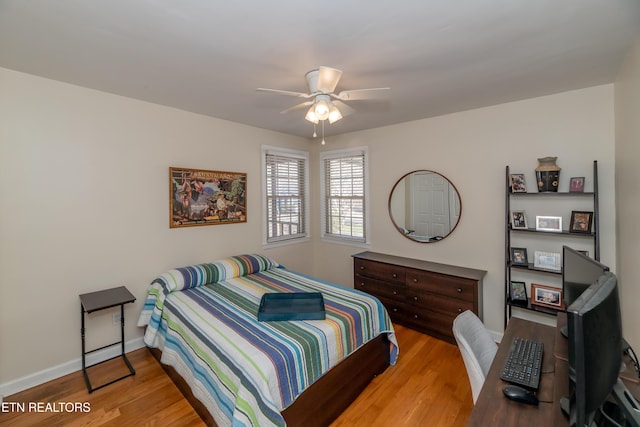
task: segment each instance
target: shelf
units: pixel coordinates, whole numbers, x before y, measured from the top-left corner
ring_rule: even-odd
[[[510,192],[508,193],[512,196],[522,196],[526,197],[528,196],[532,196],[536,197],[541,196],[561,197],[568,196],[586,196],[593,197],[595,193],[593,192],[521,192],[523,193],[515,192]]]
[[[593,258],[598,261],[600,257],[599,228],[599,209],[597,161],[593,161],[593,191],[581,192],[540,192],[536,191],[526,192],[512,192],[510,167],[506,165],[505,176],[505,307],[504,327],[506,328],[513,307],[534,312],[555,315],[562,309],[531,304],[530,299],[526,305],[520,304],[512,304],[509,298],[512,274],[519,275],[528,279],[527,282],[533,283],[544,279],[543,275],[562,276],[562,270],[553,270],[534,267],[534,263],[516,265],[511,262],[512,250],[512,238],[516,238],[517,245],[527,249],[531,253],[538,247],[556,253],[555,247],[561,244],[570,246],[575,245],[584,247],[589,246],[593,249]],[[567,229],[559,231],[545,231],[534,228],[512,228],[512,201],[515,207],[527,207],[526,211],[530,215],[534,213],[553,212],[557,215],[564,214],[565,220],[567,215],[567,209],[571,210],[572,206],[580,207],[584,210],[589,210],[593,206],[592,228],[590,233],[580,233],[572,232]]]
[[[561,270],[559,270],[543,269],[534,267],[534,263],[530,263],[527,265],[520,265],[512,264],[510,261],[507,266],[514,269],[522,270],[526,270],[534,272],[547,273],[552,274],[559,275],[563,274]]]
[[[531,311],[552,315],[557,316],[558,313],[564,311],[564,309],[557,309],[555,308],[536,305],[532,305],[529,298],[527,305],[513,303],[510,301],[506,303],[512,307],[513,307]]]
[[[514,232],[537,233],[541,233],[549,235],[569,235],[577,237],[591,237],[591,238],[595,237],[595,233],[584,233],[570,232],[569,230],[555,231],[546,231],[538,230],[534,228],[513,228],[509,226],[509,230]]]

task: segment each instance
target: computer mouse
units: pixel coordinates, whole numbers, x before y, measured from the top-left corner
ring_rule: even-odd
[[[503,388],[503,392],[506,397],[517,402],[534,405],[538,405],[539,401],[535,394],[531,391],[521,387],[514,385],[508,385]]]

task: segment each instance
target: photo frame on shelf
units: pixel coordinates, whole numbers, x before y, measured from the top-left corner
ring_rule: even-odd
[[[528,299],[526,290],[526,286],[525,282],[519,281],[511,281],[509,291],[510,289],[510,300],[512,304],[517,305],[521,305],[526,306],[528,303]]]
[[[513,229],[527,229],[528,227],[527,221],[526,218],[526,212],[522,210],[518,210],[516,211],[512,211],[511,214],[511,225]]]
[[[593,212],[587,211],[572,211],[571,216],[569,230],[572,233],[577,233],[590,234],[592,226],[593,218]]]
[[[528,266],[528,257],[526,248],[512,247],[511,250],[511,259],[512,265],[524,266]]]
[[[531,304],[559,309],[563,309],[563,304],[562,289],[549,286],[532,283],[531,286]]]
[[[546,252],[540,251],[534,251],[534,268],[546,270],[561,271],[561,253]]]
[[[523,174],[511,174],[510,177],[511,187],[511,191],[514,193],[527,193],[525,175]]]
[[[570,180],[569,188],[569,192],[574,193],[583,193],[584,191],[585,177],[571,177]]]
[[[558,216],[536,216],[536,231],[557,232],[562,232],[562,217]]]

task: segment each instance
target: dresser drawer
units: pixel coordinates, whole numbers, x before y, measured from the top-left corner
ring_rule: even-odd
[[[354,287],[359,290],[368,293],[377,297],[381,297],[390,298],[395,300],[404,299],[404,284],[392,283],[385,282],[358,274],[355,274]]]
[[[446,315],[450,317],[454,318],[461,313],[467,310],[470,310],[477,313],[477,309],[472,301],[468,301],[443,297],[433,294],[424,295],[424,302],[432,311]]]
[[[392,322],[402,324],[406,323],[404,320],[407,315],[408,311],[407,306],[396,300],[390,299],[383,297],[377,297],[384,306],[388,313],[392,321]]]
[[[454,277],[430,272],[412,269],[407,269],[406,276],[406,280],[407,284],[410,289],[421,289],[444,296],[472,302],[476,299],[475,291],[477,282],[473,280],[458,277]]]
[[[361,276],[365,276],[389,282],[404,284],[405,280],[405,269],[399,266],[359,259],[354,259],[354,273]]]
[[[431,311],[454,316],[468,309],[476,312],[475,302],[462,299],[446,297],[441,295],[432,293],[420,288],[408,286],[405,292],[405,301],[412,306],[417,307],[426,307]]]

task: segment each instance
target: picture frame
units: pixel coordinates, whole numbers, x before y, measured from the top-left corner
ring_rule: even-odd
[[[558,216],[536,216],[536,231],[555,232],[562,232],[562,217]]]
[[[169,172],[169,222],[170,228],[238,223],[243,223],[247,221],[247,209],[246,205],[247,195],[247,173],[170,167]]]
[[[574,233],[591,234],[592,225],[593,219],[593,212],[589,211],[572,211],[570,221],[569,232]]]
[[[557,309],[563,309],[563,297],[561,288],[532,283],[531,286],[531,304],[540,306],[549,307]]]
[[[528,226],[526,216],[526,212],[522,210],[518,210],[516,211],[512,211],[511,214],[511,223],[512,229],[528,229]]]
[[[540,251],[534,251],[534,268],[544,270],[561,271],[561,253],[546,252]]]
[[[583,193],[584,191],[585,177],[571,177],[570,179],[569,188],[569,192],[572,193]]]
[[[521,305],[525,306],[528,305],[528,299],[525,282],[519,281],[511,281],[509,289],[510,293],[509,295],[511,303],[515,305]]]
[[[529,265],[528,261],[527,248],[512,247],[510,251],[511,253],[511,261],[512,265],[523,266],[527,266]]]
[[[523,174],[511,174],[510,177],[511,189],[512,193],[527,193],[525,175]]]

